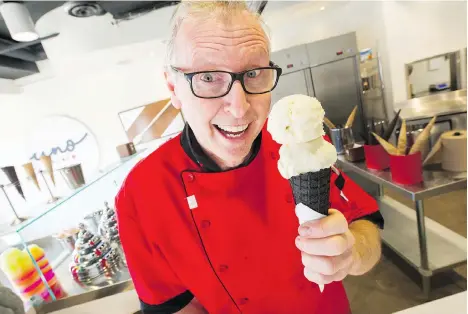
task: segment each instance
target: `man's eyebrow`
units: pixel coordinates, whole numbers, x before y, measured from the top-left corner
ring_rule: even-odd
[[[269,59],[267,64],[263,64],[263,62],[255,61],[247,62],[242,68],[242,70],[236,71],[232,71],[232,69],[228,69],[224,66],[222,64],[218,64],[210,62],[209,61],[200,66],[196,67],[197,68],[191,67],[183,67],[185,66],[180,67],[174,66],[178,69],[184,72],[188,73],[192,72],[209,71],[222,71],[235,72],[239,72],[255,68],[264,67],[268,67],[270,66]]]

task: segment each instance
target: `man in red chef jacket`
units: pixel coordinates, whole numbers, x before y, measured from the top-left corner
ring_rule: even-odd
[[[274,142],[265,127],[271,104],[271,94],[282,71],[270,59],[270,43],[257,16],[248,11],[244,2],[228,2],[182,2],[174,15],[172,36],[168,49],[166,76],[173,106],[182,110],[187,123],[182,133],[162,146],[141,162],[131,171],[116,198],[120,234],[129,269],[141,302],[143,313],[271,313],[290,314],[301,313],[344,314],[350,312],[348,301],[341,281],[348,275],[360,275],[370,270],[380,259],[380,240],[377,225],[383,224],[376,202],[351,180],[342,174],[332,174],[329,217],[300,225],[294,211],[295,205],[289,182],[280,176],[277,166],[279,145]],[[325,284],[324,292],[320,292],[318,284]]]

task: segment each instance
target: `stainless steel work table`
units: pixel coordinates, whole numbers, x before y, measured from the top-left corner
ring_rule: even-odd
[[[378,185],[380,194],[378,200],[380,210],[385,220],[385,227],[381,234],[383,242],[411,265],[418,270],[422,277],[422,284],[424,293],[429,296],[431,288],[431,278],[434,273],[451,268],[466,262],[467,258],[467,239],[425,216],[423,200],[435,196],[461,189],[466,189],[467,184],[466,173],[452,173],[441,170],[439,166],[424,169],[424,182],[416,185],[406,186],[394,183],[391,179],[390,171],[376,171],[368,169],[364,162],[353,163],[346,160],[344,156],[338,156],[338,166],[346,172],[351,172]],[[414,202],[416,211],[384,195],[383,188],[391,189]],[[443,211],[444,207],[439,209]]]

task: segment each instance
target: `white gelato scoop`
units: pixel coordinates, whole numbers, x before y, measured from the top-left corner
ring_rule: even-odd
[[[271,134],[273,139],[280,144],[290,144],[307,142],[322,136],[325,134],[323,128],[323,120],[325,113],[320,103],[316,98],[305,95],[296,94],[284,97],[274,104],[269,117],[267,129]]]
[[[316,172],[330,167],[337,161],[337,155],[335,147],[321,137],[305,143],[298,144],[282,145],[279,150],[280,158],[278,162],[278,168],[280,173],[285,179],[289,179],[293,176],[297,176],[304,173],[311,172]]]

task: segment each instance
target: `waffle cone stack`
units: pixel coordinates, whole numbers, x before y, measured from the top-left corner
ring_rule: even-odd
[[[40,159],[43,164],[45,167],[50,176],[53,183],[55,186],[55,180],[53,170],[52,161],[50,156],[41,156]]]
[[[28,176],[31,177],[34,183],[37,187],[40,191],[41,190],[39,185],[37,177],[35,172],[34,169],[32,162],[30,162],[25,164],[24,163],[23,167],[25,170]]]
[[[415,142],[412,146],[408,154],[406,154],[406,147],[407,143],[406,132],[406,124],[405,120],[403,120],[398,141],[397,147],[396,147],[387,141],[376,134],[372,133],[373,135],[381,145],[387,152],[388,154],[396,156],[401,156],[412,155],[416,153],[421,152],[430,139],[430,134],[431,130],[435,123],[437,118],[435,115],[421,133],[417,137]]]
[[[320,214],[327,215],[330,207],[329,199],[330,189],[331,168],[327,168],[316,172],[310,172],[291,177],[289,180],[293,193],[295,202],[296,205],[302,203]]]

